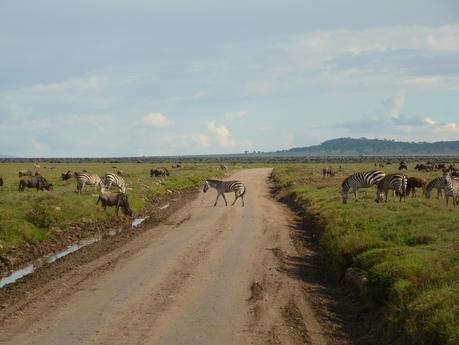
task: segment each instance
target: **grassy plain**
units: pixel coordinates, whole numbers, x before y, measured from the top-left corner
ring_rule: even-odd
[[[389,198],[387,204],[375,204],[375,188],[360,191],[361,200],[355,202],[351,192],[348,204],[343,204],[339,193],[342,180],[351,173],[375,169],[374,164],[342,164],[342,170],[338,171],[338,164],[331,164],[338,173],[335,177],[325,178],[321,177],[321,169],[329,164],[285,164],[275,167],[273,175],[277,185],[287,191],[287,197],[302,206],[320,232],[320,243],[332,275],[341,280],[349,268],[367,277],[368,282],[364,290],[365,296],[382,317],[383,333],[387,338],[382,343],[419,344],[459,344],[459,209],[446,208],[444,199],[436,200],[436,191],[430,200],[425,199],[419,190],[417,198],[407,197],[406,202],[400,203]],[[430,180],[442,172],[418,172],[413,169],[414,164],[409,164],[408,176],[418,176]],[[381,169],[387,173],[396,172],[398,166],[389,165]]]
[[[65,181],[61,181],[61,173],[68,171],[78,171],[85,170],[96,173],[101,177],[107,172],[115,172],[119,169],[123,171],[131,208],[136,211],[144,207],[150,198],[166,194],[168,190],[180,190],[193,187],[203,182],[207,178],[223,174],[218,164],[200,164],[184,163],[178,168],[172,168],[172,164],[120,163],[98,163],[86,162],[84,163],[40,163],[41,167],[40,172],[54,187],[54,192],[38,191],[34,189],[27,189],[23,192],[18,192],[18,171],[23,169],[35,171],[34,166],[30,163],[0,163],[0,174],[4,181],[4,186],[0,188],[0,249],[41,240],[52,232],[72,224],[99,220],[114,215],[115,209],[107,209],[107,213],[103,212],[100,206],[95,206],[98,195],[92,186],[86,186],[81,196],[76,193],[76,180],[72,179]],[[164,166],[168,168],[171,174],[168,178],[150,177],[149,170],[156,166]]]

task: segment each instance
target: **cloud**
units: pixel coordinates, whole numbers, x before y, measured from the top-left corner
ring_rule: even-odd
[[[208,121],[208,129],[216,138],[218,143],[221,145],[226,147],[233,146],[233,142],[230,136],[230,132],[229,131],[226,127],[222,126],[218,126],[214,121],[210,121],[209,123]]]
[[[452,122],[440,122],[430,117],[409,116],[402,113],[399,117],[363,117],[356,120],[341,122],[334,127],[338,128],[345,129],[354,136],[362,135],[368,137],[381,137],[404,140],[425,141],[452,140],[457,140],[457,136],[459,132],[459,124]]]
[[[161,113],[150,113],[146,115],[145,115],[142,120],[143,124],[154,127],[169,127],[174,125],[174,123]]]
[[[191,135],[191,137],[192,141],[196,143],[202,147],[208,147],[209,145],[209,139],[207,135],[196,133],[195,133]]]
[[[107,84],[107,80],[99,77],[93,76],[89,76],[84,78],[71,79],[56,83],[41,84],[37,84],[33,85],[30,89],[32,92],[43,93],[66,92],[71,91],[78,91],[97,90],[103,88]]]
[[[391,101],[390,109],[389,114],[390,117],[399,117],[401,113],[401,111],[405,103],[406,97],[406,91],[407,90],[403,89],[399,91],[399,92]]]

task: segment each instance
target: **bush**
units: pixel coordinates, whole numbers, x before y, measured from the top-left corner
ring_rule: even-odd
[[[49,228],[53,225],[57,223],[57,219],[56,215],[53,215],[48,208],[40,204],[36,204],[33,209],[28,212],[25,217],[27,221],[40,228]]]

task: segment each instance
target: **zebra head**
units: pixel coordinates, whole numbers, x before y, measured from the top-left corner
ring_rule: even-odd
[[[204,184],[203,191],[203,192],[207,192],[207,191],[209,188],[209,182],[206,180]]]
[[[383,201],[384,194],[383,189],[384,188],[380,188],[378,184],[378,187],[376,191],[376,200],[375,198],[376,203],[379,203]]]
[[[431,193],[432,189],[429,189],[427,187],[424,193],[425,197],[428,199],[430,199],[431,195]]]
[[[349,186],[348,185],[343,183],[342,187],[341,188],[341,194],[343,203],[346,204],[348,199]]]
[[[451,175],[450,175],[449,171],[445,171],[443,175],[444,185],[446,186],[450,183],[451,179]]]

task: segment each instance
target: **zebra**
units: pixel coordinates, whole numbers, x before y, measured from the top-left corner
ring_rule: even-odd
[[[452,197],[453,201],[453,207],[459,206],[459,178],[452,177],[449,172],[445,172],[443,176],[445,188],[445,195],[446,205],[448,208],[449,198],[450,197]]]
[[[84,188],[85,184],[94,185],[94,189],[96,193],[97,192],[97,188],[98,186],[102,187],[101,184],[101,180],[99,176],[97,174],[85,172],[75,172],[75,174],[74,175],[77,181],[77,186],[76,184],[78,195],[79,193],[80,195]]]
[[[357,197],[357,192],[359,188],[367,188],[377,184],[386,176],[384,172],[380,170],[376,170],[372,171],[364,172],[359,172],[349,176],[342,182],[341,189],[341,194],[344,205],[347,203],[349,190],[352,189],[355,197],[355,201],[359,200]]]
[[[204,184],[203,192],[207,192],[210,186],[211,187],[217,190],[218,194],[214,204],[215,207],[220,196],[222,195],[227,207],[227,201],[224,193],[228,193],[233,192],[235,193],[235,198],[231,206],[233,206],[239,197],[242,199],[242,206],[244,206],[244,199],[243,197],[246,192],[246,189],[243,183],[239,181],[225,181],[207,179]]]
[[[394,190],[400,197],[400,201],[405,200],[407,185],[407,177],[403,174],[398,173],[392,174],[387,175],[379,182],[377,186],[376,199],[377,204],[383,200],[383,193],[385,197],[385,202],[387,202],[388,190]]]
[[[126,193],[126,187],[125,182],[123,178],[117,174],[108,172],[110,173],[105,174],[103,179],[101,183],[101,191],[104,192],[106,188],[107,190],[111,188],[112,184],[118,187],[119,189],[122,193]]]
[[[424,194],[427,199],[430,199],[431,193],[433,189],[437,189],[437,200],[439,200],[445,187],[445,181],[443,176],[440,176],[433,179],[433,180],[428,183]]]

